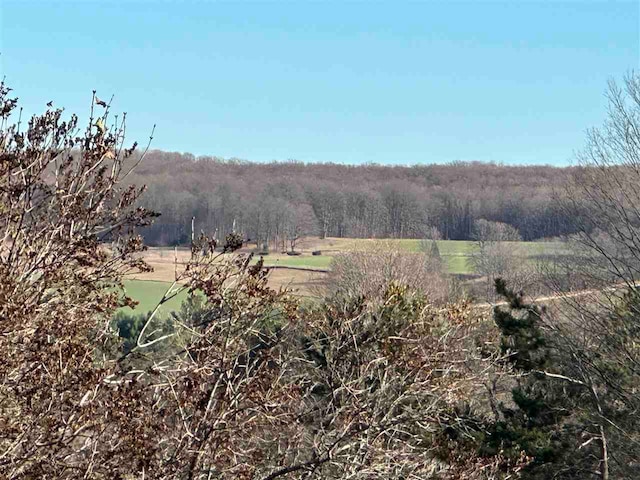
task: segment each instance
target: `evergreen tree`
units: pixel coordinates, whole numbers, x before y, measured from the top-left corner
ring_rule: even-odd
[[[494,308],[494,320],[501,333],[501,348],[503,353],[509,355],[508,359],[516,368],[524,371],[545,369],[548,365],[550,360],[550,352],[546,344],[546,340],[540,325],[540,321],[543,310],[536,305],[524,303],[523,292],[514,292],[508,288],[504,279],[498,277],[495,281],[496,292],[506,300],[507,304],[506,310],[499,306]]]
[[[583,383],[562,380],[570,378],[563,375],[564,362],[557,347],[552,344],[542,322],[544,311],[541,307],[524,301],[523,293],[510,290],[503,279],[495,279],[496,292],[506,299],[507,305],[494,307],[494,320],[501,333],[500,347],[507,363],[514,369],[515,384],[512,389],[510,402],[501,402],[498,407],[500,418],[489,427],[481,448],[483,454],[495,454],[502,451],[504,455],[518,458],[523,453],[532,460],[523,473],[522,478],[531,479],[562,478],[586,478],[596,471],[593,465],[595,444],[581,445],[580,441],[591,425],[581,414],[587,392]]]

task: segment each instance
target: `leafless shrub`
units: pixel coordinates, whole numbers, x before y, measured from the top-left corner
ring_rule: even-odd
[[[124,167],[133,150],[122,147],[124,123],[107,127],[109,106],[93,117],[84,134],[78,135],[76,116],[65,122],[59,109],[31,119],[25,132],[8,120],[16,104],[3,84],[0,88],[1,131],[0,136],[0,223],[3,241],[0,256],[0,351],[4,359],[0,367],[0,474],[6,478],[123,478],[128,474],[152,478],[198,478],[215,473],[218,477],[245,478],[261,461],[261,446],[252,441],[253,431],[274,428],[281,421],[278,397],[286,394],[278,382],[277,325],[291,316],[296,306],[266,287],[265,272],[242,257],[220,260],[201,245],[195,245],[187,268],[166,292],[140,332],[133,349],[122,355],[117,334],[110,327],[110,317],[118,306],[134,304],[122,295],[118,287],[125,273],[148,267],[134,255],[144,248],[134,229],[147,224],[154,214],[134,206],[143,189],[121,186],[130,170]],[[160,306],[183,289],[200,290],[208,297],[206,322],[177,324],[173,332],[153,331],[151,326]],[[236,250],[240,243],[231,235],[223,246],[225,252]]]
[[[361,295],[370,298],[377,298],[390,282],[395,282],[425,292],[432,302],[443,302],[447,300],[449,291],[449,283],[441,270],[442,266],[438,259],[424,253],[414,253],[403,251],[395,242],[380,240],[371,245],[364,246],[357,250],[339,254],[334,257],[327,282],[330,296],[337,293],[348,297]]]
[[[486,284],[485,299],[495,300],[494,285],[496,278],[503,278],[516,289],[523,289],[526,285],[530,287],[535,273],[535,267],[526,261],[526,254],[518,243],[521,239],[520,235],[514,227],[500,222],[493,222],[482,219],[475,222],[473,236],[476,242],[476,249],[470,257],[469,261],[475,272],[486,278]]]
[[[472,439],[474,428],[463,412],[474,411],[491,415],[485,382],[498,372],[494,357],[482,355],[477,341],[482,320],[464,305],[450,305],[442,309],[429,305],[422,294],[392,282],[379,296],[380,303],[369,303],[362,297],[352,297],[348,303],[337,299],[309,312],[297,327],[302,349],[294,366],[294,379],[301,391],[300,420],[287,436],[290,471],[301,473],[294,478],[328,478],[381,479],[411,477],[420,478],[490,478],[491,465],[506,467],[498,458],[480,458],[473,449],[455,441],[445,431],[458,428]]]
[[[30,120],[26,129],[9,119],[18,103],[9,97],[10,91],[2,82],[0,86],[0,246],[0,351],[3,357],[0,374],[0,469],[6,477],[70,476],[81,466],[89,476],[96,457],[97,440],[112,430],[103,417],[124,393],[116,390],[106,403],[100,398],[106,388],[105,379],[118,369],[108,357],[116,342],[108,323],[114,308],[132,302],[120,296],[117,289],[124,274],[134,269],[147,269],[146,265],[132,255],[144,248],[133,228],[148,224],[153,214],[134,205],[143,188],[120,186],[129,171],[123,165],[134,149],[123,146],[124,121],[107,129],[108,107],[100,107],[102,114],[95,113],[95,95],[89,127],[80,135],[75,116],[64,122],[61,110],[50,110]],[[115,249],[105,248],[100,242],[113,240]],[[110,456],[117,456],[117,451],[104,444]]]

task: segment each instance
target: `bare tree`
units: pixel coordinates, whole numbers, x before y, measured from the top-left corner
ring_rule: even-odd
[[[430,226],[426,229],[425,238],[425,239],[438,241],[439,240],[443,240],[443,238],[442,234],[439,229],[435,226]]]
[[[637,284],[640,260],[640,78],[634,72],[626,77],[622,88],[612,81],[608,88],[609,111],[604,126],[588,131],[586,146],[578,154],[579,165],[566,188],[556,200],[571,218],[578,233],[571,240],[574,252],[569,268],[583,279],[590,288],[576,296],[559,284],[558,293],[564,299],[561,311],[550,319],[555,338],[572,360],[572,381],[579,382],[590,395],[591,403],[587,413],[599,430],[597,440],[601,448],[599,471],[600,478],[636,478],[640,469],[637,459],[640,454],[640,426],[631,412],[640,408],[636,392],[640,385],[640,352],[637,347],[640,340],[638,325],[640,307]]]
[[[512,226],[499,222],[493,222],[481,219],[474,223],[474,238],[476,242],[476,249],[472,253],[469,261],[475,272],[486,278],[486,290],[487,298],[491,299],[495,298],[493,287],[496,278],[504,278],[517,288],[523,288],[530,276],[532,268],[528,267],[522,251],[518,243],[521,239],[517,230]]]
[[[361,295],[370,298],[375,298],[383,292],[386,285],[393,281],[410,287],[423,292],[434,302],[441,303],[448,300],[449,288],[449,280],[441,270],[442,265],[439,261],[428,254],[406,252],[393,241],[378,240],[369,245],[365,245],[356,250],[340,254],[334,257],[327,282],[329,292],[351,296]]]
[[[290,252],[295,252],[295,248],[298,241],[303,237],[310,234],[313,230],[313,213],[311,209],[308,205],[292,205],[287,209],[286,216],[286,222],[285,226],[286,236],[290,248]]]
[[[554,200],[552,194],[553,187],[559,187],[573,169],[544,166],[507,166],[474,162],[406,167],[377,165],[306,164],[299,162],[252,163],[233,159],[151,151],[142,166],[131,176],[135,182],[149,184],[149,194],[144,197],[143,204],[163,213],[155,225],[143,231],[146,240],[155,243],[189,243],[180,227],[183,219],[196,215],[205,231],[229,232],[231,219],[236,218],[243,231],[264,231],[267,220],[272,231],[277,229],[277,215],[259,215],[267,201],[298,205],[309,205],[313,211],[311,216],[318,235],[344,237],[385,238],[389,237],[422,238],[431,226],[437,227],[445,239],[471,240],[473,221],[482,217],[515,226],[525,240],[551,237],[573,233],[570,219]]]

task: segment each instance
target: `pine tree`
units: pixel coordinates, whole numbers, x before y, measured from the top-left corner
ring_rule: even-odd
[[[540,370],[546,368],[549,362],[549,351],[546,347],[546,340],[540,327],[540,321],[543,310],[536,305],[524,303],[523,292],[515,292],[507,288],[506,281],[498,277],[495,281],[496,292],[506,300],[509,308],[505,309],[499,306],[494,308],[494,320],[501,333],[501,348],[503,353],[509,355],[508,360],[516,368],[522,370]]]
[[[516,458],[524,452],[532,461],[523,473],[522,478],[532,479],[555,478],[581,478],[589,469],[589,448],[578,451],[580,434],[585,428],[578,415],[581,399],[585,393],[583,386],[557,380],[552,372],[563,364],[542,323],[543,309],[537,305],[525,302],[523,293],[510,290],[503,279],[495,279],[496,292],[506,300],[507,305],[494,307],[494,320],[501,333],[501,348],[506,363],[511,365],[515,373],[515,385],[511,392],[511,402],[499,404],[501,418],[490,426],[481,448],[483,454],[495,454],[502,451],[504,455]]]

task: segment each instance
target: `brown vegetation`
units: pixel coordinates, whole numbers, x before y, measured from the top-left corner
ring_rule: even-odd
[[[163,214],[153,226],[143,231],[146,242],[157,245],[189,244],[190,218],[196,216],[196,229],[221,235],[232,230],[233,225],[260,248],[267,242],[276,251],[288,249],[290,239],[302,235],[363,238],[424,238],[433,229],[438,230],[444,239],[472,240],[474,220],[483,219],[510,224],[526,240],[557,236],[573,232],[570,222],[553,198],[553,192],[570,174],[572,170],[552,167],[519,167],[477,163],[458,163],[446,165],[418,165],[410,167],[371,165],[353,166],[291,162],[262,164],[157,151],[151,151],[132,179],[136,182],[150,186],[142,204]]]
[[[599,260],[583,273],[603,282],[617,279],[627,290],[601,289],[592,303],[567,294],[565,308],[544,311],[496,277],[495,288],[507,301],[495,308],[493,322],[466,302],[446,303],[435,242],[424,242],[424,253],[409,255],[384,247],[337,257],[326,297],[312,303],[268,287],[268,272],[250,256],[233,255],[244,242],[232,226],[222,242],[202,234],[193,240],[173,283],[150,315],[113,320],[117,308],[131,303],[119,288],[126,273],[149,268],[140,256],[145,248],[136,232],[155,216],[135,204],[143,189],[128,186],[131,170],[143,156],[123,146],[124,123],[109,125],[109,104],[93,98],[89,127],[79,133],[76,117],[63,122],[61,110],[50,110],[30,120],[26,129],[11,119],[17,104],[4,84],[0,84],[0,357],[0,477],[12,479],[48,478],[261,479],[528,479],[637,478],[640,470],[640,425],[638,421],[639,297],[636,287],[638,218],[635,205],[640,101],[637,77],[627,80],[626,95],[613,88],[611,125],[594,133],[584,155],[593,162],[579,170],[562,210],[589,225],[578,230],[585,260]],[[477,230],[487,260],[492,260],[494,234],[514,234],[510,227],[480,223]],[[158,315],[161,306],[179,291],[193,294],[167,319]],[[399,237],[408,232],[405,214],[387,218]]]
[[[305,311],[292,296],[269,289],[262,265],[251,265],[248,258],[214,253],[215,241],[201,236],[193,243],[189,260],[158,304],[158,308],[180,290],[200,291],[204,296],[193,295],[168,322],[156,317],[157,308],[145,319],[125,350],[110,320],[117,307],[130,303],[117,288],[124,275],[133,269],[148,269],[138,255],[144,248],[134,229],[145,225],[153,215],[134,204],[142,190],[119,185],[129,172],[124,166],[133,150],[122,147],[123,125],[107,127],[109,107],[101,106],[83,134],[78,134],[75,117],[64,123],[58,110],[32,118],[26,131],[8,121],[16,104],[3,84],[0,88],[1,137],[0,218],[5,246],[0,257],[0,415],[0,474],[6,478],[283,478],[387,478],[405,475],[436,475],[443,478],[472,478],[511,462],[494,455],[477,458],[442,432],[460,420],[459,404],[481,386],[481,377],[500,369],[474,343],[476,320],[463,305],[437,310],[405,287],[391,284],[375,301],[345,298]],[[239,235],[227,235],[222,245],[227,253],[242,246]],[[113,248],[104,248],[100,243],[108,240]]]
[[[329,296],[339,295],[369,298],[376,298],[385,291],[386,286],[394,282],[424,293],[430,301],[441,304],[452,300],[451,291],[452,280],[443,273],[440,259],[430,256],[428,252],[420,253],[408,253],[392,242],[379,240],[350,251],[341,253],[335,256],[326,282]]]

